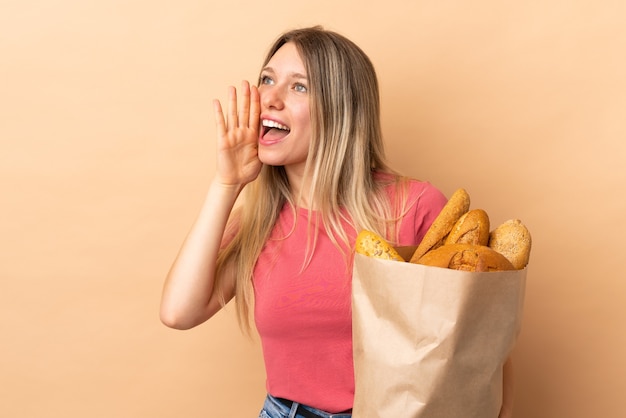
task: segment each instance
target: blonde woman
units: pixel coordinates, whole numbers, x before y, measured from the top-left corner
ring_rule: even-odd
[[[268,52],[256,87],[243,82],[239,93],[231,86],[226,109],[216,100],[218,167],[200,212],[168,274],[162,296],[161,319],[167,326],[185,330],[205,322],[235,297],[239,321],[246,329],[252,317],[260,336],[266,368],[268,396],[259,417],[350,417],[354,394],[350,298],[353,243],[361,228],[375,231],[397,245],[417,245],[447,200],[444,195],[429,183],[399,177],[385,163],[379,116],[379,94],[375,71],[368,57],[353,42],[334,32],[315,27],[291,31],[280,36]],[[236,205],[242,192],[243,203]]]

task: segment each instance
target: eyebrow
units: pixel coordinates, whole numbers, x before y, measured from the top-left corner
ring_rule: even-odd
[[[308,78],[306,75],[296,72],[292,72],[287,74],[289,78],[294,78],[308,80]],[[261,72],[266,72],[274,74],[276,74],[276,73],[272,67],[264,67]]]

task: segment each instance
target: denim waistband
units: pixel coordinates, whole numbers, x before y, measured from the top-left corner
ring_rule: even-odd
[[[347,411],[339,413],[330,413],[292,401],[282,398],[278,398],[268,394],[266,401],[266,407],[274,408],[278,408],[282,414],[284,414],[289,418],[349,418],[352,416],[351,411]],[[274,418],[271,415],[270,418]]]

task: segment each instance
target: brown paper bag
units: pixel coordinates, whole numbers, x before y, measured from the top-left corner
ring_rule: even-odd
[[[520,330],[527,270],[480,273],[467,272],[380,259],[355,254],[352,295],[354,360],[356,385],[353,412],[354,418],[494,418],[498,416],[502,400],[502,368],[514,345]]]

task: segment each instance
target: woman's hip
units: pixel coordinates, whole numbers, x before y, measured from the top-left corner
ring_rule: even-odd
[[[333,414],[326,412],[294,402],[285,399],[273,397],[274,396],[268,394],[265,400],[264,406],[259,415],[259,418],[348,418],[352,416],[350,412],[345,412]]]

